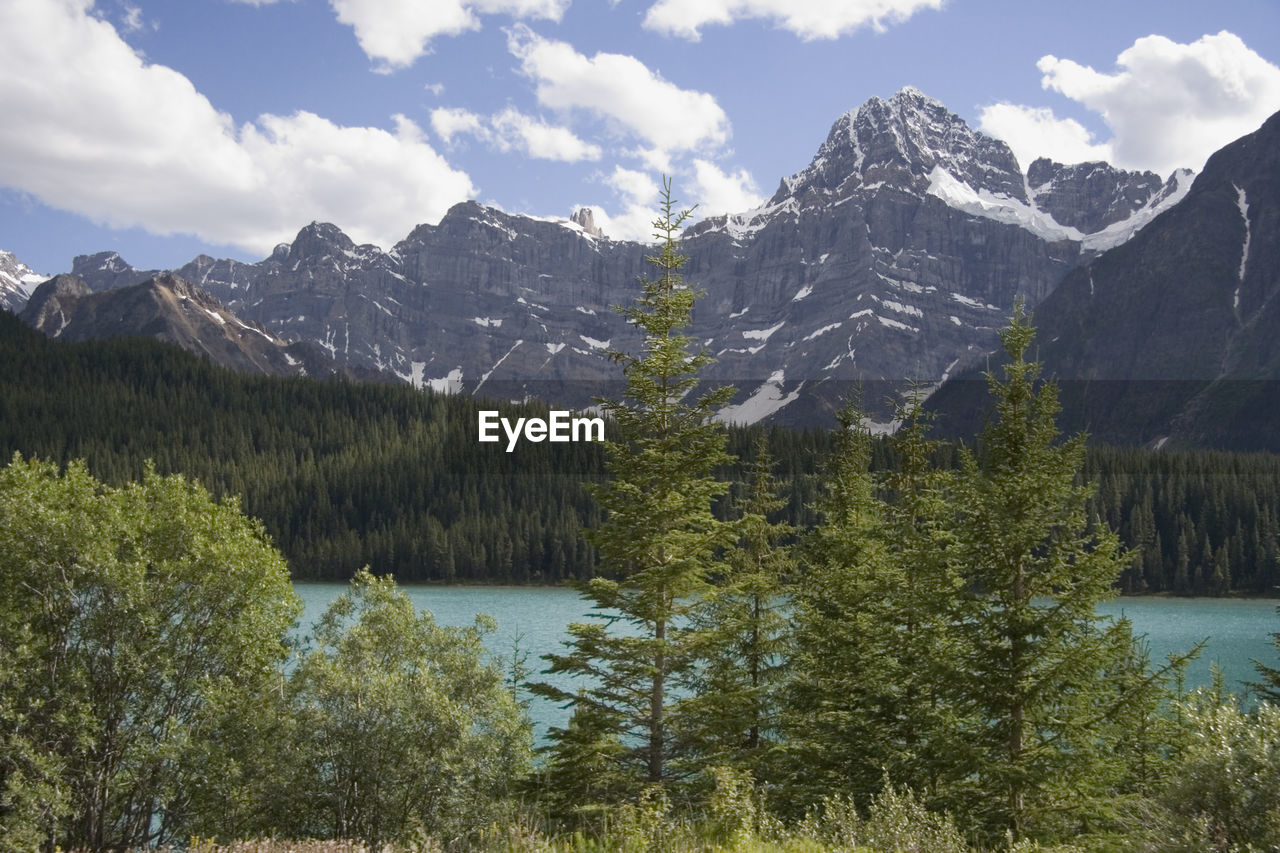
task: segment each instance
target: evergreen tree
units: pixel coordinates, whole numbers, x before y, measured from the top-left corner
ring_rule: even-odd
[[[691,689],[694,697],[683,703],[691,742],[703,767],[730,766],[753,772],[760,778],[761,766],[778,742],[778,705],[790,631],[788,586],[796,564],[786,543],[796,532],[791,524],[774,520],[787,503],[781,495],[766,437],[758,435],[753,459],[738,507],[741,515],[734,523],[740,539],[727,553],[723,574],[695,615],[695,625],[703,631],[703,644]]]
[[[591,680],[577,695],[545,684],[536,686],[537,692],[576,706],[570,730],[553,730],[552,760],[573,742],[595,741],[584,729],[591,723],[609,720],[625,749],[618,754],[634,794],[644,784],[668,784],[688,772],[676,759],[678,702],[670,690],[692,669],[698,638],[688,616],[704,595],[717,552],[732,543],[732,529],[712,516],[711,505],[727,488],[714,476],[717,467],[730,463],[724,430],[711,422],[712,415],[733,396],[731,387],[698,394],[698,372],[713,360],[704,350],[691,352],[692,339],[680,332],[688,326],[697,293],[684,284],[679,270],[687,259],[677,252],[677,232],[691,211],[676,212],[668,181],[664,183],[660,216],[653,222],[660,252],[649,259],[660,274],[642,280],[643,295],[620,312],[644,334],[640,355],[612,352],[627,380],[624,400],[601,401],[615,425],[615,438],[607,444],[608,469],[613,476],[594,492],[607,517],[591,537],[606,577],[596,577],[580,588],[596,607],[596,622],[571,624],[568,654],[549,656],[551,673],[571,673]]]
[[[947,561],[953,511],[947,499],[948,474],[930,461],[936,446],[925,437],[926,423],[915,401],[897,411],[904,426],[887,445],[894,462],[880,478],[871,474],[872,440],[856,407],[841,413],[826,477],[827,491],[818,503],[819,523],[804,540],[797,602],[794,676],[788,696],[788,749],[794,770],[791,796],[806,805],[835,789],[852,793],[864,806],[887,782],[914,789],[932,800],[942,793],[956,763],[956,708],[945,703],[945,683],[956,648],[951,609],[963,582]]]
[[[1000,338],[1010,361],[1002,379],[987,374],[997,416],[981,435],[978,454],[964,452],[957,480],[955,553],[970,585],[958,624],[966,641],[960,667],[949,680],[958,705],[977,712],[964,717],[976,726],[965,734],[972,756],[967,809],[993,837],[1071,834],[1102,811],[1103,799],[1122,772],[1107,738],[1107,721],[1117,716],[1126,699],[1108,687],[1134,657],[1128,623],[1096,616],[1096,604],[1113,596],[1112,586],[1126,565],[1115,534],[1104,526],[1090,526],[1086,508],[1090,487],[1076,483],[1085,452],[1083,435],[1059,444],[1055,418],[1059,408],[1054,384],[1035,389],[1039,366],[1023,358],[1035,332],[1019,306]]]
[[[796,807],[808,806],[834,790],[850,792],[865,802],[880,786],[884,766],[892,759],[883,752],[888,745],[880,736],[883,721],[892,713],[894,682],[901,676],[885,620],[892,605],[885,595],[895,569],[884,535],[883,504],[877,499],[870,469],[872,443],[858,407],[850,406],[840,412],[824,477],[825,490],[816,503],[819,522],[801,543],[801,572],[795,596],[795,649],[785,719],[788,759],[787,799]]]
[[[1250,685],[1257,694],[1263,699],[1274,704],[1280,705],[1280,667],[1269,666],[1255,659],[1253,662],[1261,677],[1262,682],[1251,682]],[[1280,652],[1280,631],[1271,634],[1272,641],[1278,652]],[[1276,611],[1280,615],[1280,606]]]

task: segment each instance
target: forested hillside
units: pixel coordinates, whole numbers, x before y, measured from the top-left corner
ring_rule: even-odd
[[[138,338],[70,344],[49,340],[0,311],[0,451],[6,459],[15,452],[62,462],[84,457],[94,475],[113,485],[139,478],[149,458],[161,473],[181,472],[199,480],[217,495],[239,494],[246,512],[261,519],[286,556],[295,579],[346,579],[364,564],[403,581],[550,582],[593,574],[596,552],[578,536],[581,526],[595,526],[599,515],[583,484],[604,477],[603,455],[595,444],[521,444],[515,452],[476,441],[476,410],[493,404],[395,386],[300,378],[253,377],[219,369],[177,348]],[[1280,583],[1280,459],[1271,455],[1091,448],[1084,475],[1100,482],[1094,505],[1134,553],[1135,564],[1120,580],[1126,591],[1190,594],[1269,593]],[[830,445],[822,430],[730,429],[729,450],[742,460],[723,476],[736,480],[749,462],[756,435],[765,434],[786,492],[785,519],[806,528],[813,523],[814,473]],[[895,464],[886,447],[876,444],[873,468]],[[509,417],[544,409],[498,404]],[[955,454],[944,447],[943,464]]]

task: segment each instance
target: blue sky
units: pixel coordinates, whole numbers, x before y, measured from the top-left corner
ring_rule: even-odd
[[[1024,165],[1037,153],[1068,161],[1103,158],[1129,168],[1199,167],[1209,152],[1258,126],[1280,103],[1280,4],[1272,0],[1077,0],[1070,4],[992,0],[229,0],[0,0],[0,215],[0,246],[43,273],[67,270],[74,255],[111,248],[137,266],[176,267],[200,252],[255,261],[313,219],[332,221],[356,239],[390,247],[420,222],[436,222],[451,204],[471,197],[515,213],[566,217],[577,205],[590,205],[611,237],[644,235],[660,174],[673,175],[678,196],[707,214],[747,210],[772,194],[780,178],[805,166],[837,117],[867,100],[911,84],[1014,147]]]

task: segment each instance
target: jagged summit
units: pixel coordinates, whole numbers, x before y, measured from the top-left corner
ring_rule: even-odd
[[[811,191],[827,194],[856,189],[873,189],[885,184],[922,195],[928,189],[930,173],[939,166],[975,188],[984,188],[1026,202],[1024,183],[1015,155],[1005,143],[970,128],[961,117],[949,111],[942,103],[909,86],[886,100],[876,96],[838,118],[809,166],[783,181],[770,204]]]
[[[16,312],[24,305],[35,288],[48,277],[37,273],[24,263],[17,259],[13,253],[0,249],[0,307]]]
[[[574,210],[570,218],[571,222],[581,227],[584,232],[598,238],[604,238],[604,233],[595,223],[593,211],[592,207],[580,207]]]
[[[988,348],[1017,296],[1034,306],[1069,272],[1107,246],[1121,243],[1185,193],[1185,174],[1158,187],[1150,176],[1115,169],[1039,163],[1031,182],[1006,144],[975,130],[936,100],[909,86],[887,98],[874,98],[837,119],[809,166],[781,182],[778,193],[758,210],[696,222],[685,233],[686,275],[703,290],[690,333],[716,357],[707,379],[735,384],[741,394],[721,416],[749,422],[771,417],[795,424],[821,424],[851,382],[886,383],[870,393],[877,402],[905,387],[905,379],[939,382]],[[392,373],[415,386],[577,406],[589,405],[617,375],[607,353],[635,345],[637,331],[611,309],[632,299],[652,248],[643,243],[602,238],[594,209],[579,207],[568,217],[532,217],[468,201],[453,205],[437,224],[421,224],[389,251],[357,244],[333,224],[314,223],[254,265],[200,257],[176,271],[279,339],[308,343],[343,365]],[[156,271],[120,270],[121,262],[106,254],[83,260],[83,275],[95,291],[143,281]]]

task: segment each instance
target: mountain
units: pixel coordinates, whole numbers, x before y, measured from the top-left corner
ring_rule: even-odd
[[[312,344],[304,342],[289,343],[250,323],[245,323],[211,295],[178,276],[164,272],[139,283],[95,293],[85,281],[73,275],[61,274],[36,287],[19,316],[24,322],[48,336],[73,342],[124,336],[152,337],[208,357],[211,362],[245,372],[278,375],[327,375],[334,372],[365,379],[380,378],[366,369],[339,365]]]
[[[1045,374],[1061,383],[1065,425],[1072,429],[1088,429],[1092,437],[1103,442],[1280,451],[1280,154],[1280,112],[1259,129],[1214,153],[1183,199],[1130,240],[1073,271],[1035,311],[1038,354]],[[980,384],[972,374],[943,389],[932,400],[954,433],[968,432],[978,420]]]
[[[1098,164],[1088,169],[1037,161],[1034,187],[1007,145],[972,129],[940,103],[908,87],[887,100],[874,98],[837,120],[809,166],[782,181],[774,195],[757,210],[698,222],[683,235],[687,280],[707,293],[696,306],[691,334],[718,358],[707,379],[737,384],[740,394],[721,416],[738,422],[824,423],[854,382],[867,383],[866,402],[888,418],[882,399],[911,381],[940,382],[989,347],[1017,295],[1035,305],[1075,266],[1123,239],[1186,193],[1187,177],[1128,173]],[[561,221],[513,215],[471,201],[454,206],[437,225],[420,225],[390,251],[354,242],[333,225],[314,223],[255,265],[201,256],[174,272],[212,294],[238,315],[284,340],[313,342],[340,363],[391,372],[416,385],[515,399],[531,397],[580,407],[615,389],[618,375],[606,352],[636,345],[635,332],[611,308],[635,299],[649,247],[603,236],[587,208]],[[153,278],[159,272],[135,270],[113,252],[77,258],[71,271],[97,292]]]
[[[36,286],[48,278],[35,272],[9,252],[0,250],[0,308],[16,312],[23,306]]]

